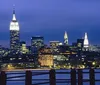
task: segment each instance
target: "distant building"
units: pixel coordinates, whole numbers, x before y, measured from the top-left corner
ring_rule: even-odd
[[[45,68],[45,66],[52,67],[53,65],[53,55],[41,55],[40,57],[39,55],[39,60],[40,66],[44,66]]]
[[[52,50],[53,51],[57,51],[58,49],[58,47],[60,43],[59,41],[50,41],[50,46]]]
[[[87,33],[85,33],[84,42],[84,48],[87,49],[88,49],[89,45],[89,41],[88,38]]]
[[[44,46],[44,37],[39,36],[35,36],[31,38],[31,47],[35,47],[39,48],[43,46]]]
[[[64,45],[68,45],[68,36],[66,31],[65,30],[64,39]]]
[[[61,42],[57,41],[50,41],[50,47],[55,48],[60,45],[58,44]]]
[[[44,37],[39,36],[35,36],[31,38],[31,51],[33,54],[37,54],[38,50],[39,49],[44,46]]]
[[[29,52],[27,53],[31,54],[31,46],[26,46],[26,48],[27,48]]]
[[[25,54],[29,52],[29,51],[26,46],[26,42],[22,41],[21,43],[20,41],[20,53]]]
[[[58,50],[59,48],[59,52],[64,52],[65,54],[66,51],[70,51],[70,46],[63,45],[59,46]]]
[[[3,57],[8,55],[9,53],[9,49],[1,46],[0,44],[0,57]]]
[[[62,54],[57,54],[56,56],[55,54],[53,58],[54,62],[54,67],[57,68],[55,67],[60,66],[60,69],[62,67],[63,69],[63,66],[67,65],[68,61],[69,61],[69,57]]]
[[[84,45],[84,39],[77,39],[77,46],[79,50],[82,50]]]
[[[77,42],[73,42],[72,45],[73,46],[70,46],[71,51],[82,51],[84,46],[84,39],[77,39]]]
[[[13,16],[12,20],[10,24],[10,48],[13,53],[16,52],[15,54],[19,51],[19,47],[20,37],[19,28],[19,24],[16,19],[15,13],[15,9],[13,9]]]
[[[53,57],[51,48],[42,48],[39,52],[39,56],[38,61],[40,65],[41,66],[43,66],[46,67],[44,66],[51,67],[53,66]]]
[[[89,51],[100,52],[100,46],[98,45],[90,45],[89,47]]]

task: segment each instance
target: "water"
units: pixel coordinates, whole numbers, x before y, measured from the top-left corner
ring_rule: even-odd
[[[7,81],[7,85],[25,85],[25,81]],[[70,74],[56,74],[56,79],[70,79]],[[41,75],[41,76],[39,75],[37,76],[33,76],[32,79],[49,79],[49,75],[46,74],[45,75]],[[25,74],[24,74],[25,72],[24,71],[22,72],[21,73],[23,73],[23,74],[9,74],[10,72],[7,72],[8,75],[7,75],[7,77],[13,77],[13,76],[25,76]],[[39,83],[39,82],[42,83],[42,82],[50,82],[46,80],[42,80],[42,81],[35,81],[36,80],[32,81],[33,84],[35,84],[35,83]],[[21,77],[21,78],[13,78],[9,80],[25,80],[25,77]],[[89,79],[89,74],[83,74],[83,79]],[[57,83],[57,85],[70,85],[70,82],[68,83],[66,82],[67,80],[65,81],[66,83]],[[70,70],[56,70],[56,72],[70,72]],[[100,74],[95,74],[95,79],[100,79]],[[84,82],[83,85],[89,85],[89,82]],[[33,74],[34,72],[48,72],[48,71],[33,71]],[[96,82],[96,84],[95,85],[100,85],[100,82]],[[84,70],[84,72],[89,72],[89,70]],[[100,70],[95,70],[96,72],[100,72]],[[42,85],[49,85],[49,84],[42,84]],[[20,72],[16,72],[16,73],[20,73]],[[58,82],[62,80],[58,80]],[[77,75],[76,75],[76,78],[77,78]],[[15,73],[15,72],[14,72]]]

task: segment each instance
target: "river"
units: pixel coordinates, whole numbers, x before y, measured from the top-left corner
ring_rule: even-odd
[[[7,81],[7,85],[25,85],[25,81]],[[56,74],[56,79],[70,79],[70,74]],[[39,74],[38,76],[33,76],[32,79],[49,79],[49,75],[46,74],[46,75],[42,75],[40,76]],[[13,77],[13,76],[21,76],[21,75],[25,75],[25,74],[9,74],[9,73],[12,73],[12,72],[7,72],[7,74],[9,74],[9,75],[7,75],[7,77]],[[83,74],[83,79],[89,79],[89,74]],[[70,72],[70,70],[56,70],[56,72]],[[57,83],[57,85],[70,85],[70,82],[69,83]],[[25,77],[22,77],[22,78],[13,78],[11,80],[22,80],[22,79],[25,79]],[[100,79],[100,74],[95,74],[95,79]],[[44,71],[42,70],[42,71],[36,71],[36,70],[35,71],[33,70],[32,72],[34,73],[34,72],[48,72],[48,71]],[[84,82],[83,85],[89,85],[89,82]],[[33,84],[35,84],[35,83],[39,83],[39,81],[32,81]],[[96,82],[96,84],[95,85],[100,85],[100,82]],[[83,70],[83,72],[88,72],[89,70]],[[95,72],[100,72],[100,70],[95,70]],[[49,84],[42,84],[42,85],[49,85]],[[26,73],[24,71],[23,72],[21,71],[21,73]],[[45,82],[45,80],[40,82]],[[20,73],[20,72],[16,72],[16,73]],[[76,75],[76,78],[77,78],[77,75]],[[14,73],[15,73],[15,72]],[[60,81],[60,80],[59,80]]]

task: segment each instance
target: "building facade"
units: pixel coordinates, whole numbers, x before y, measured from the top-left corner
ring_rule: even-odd
[[[44,66],[51,67],[53,66],[53,57],[51,48],[47,48],[49,47],[45,48],[42,48],[39,52],[39,56],[38,61],[41,67],[46,67]]]
[[[13,17],[11,22],[10,23],[10,48],[11,52],[15,52],[13,53],[17,52],[18,54],[19,49],[20,35],[19,28],[19,24],[16,19],[15,13],[15,9],[13,9]]]
[[[21,43],[20,41],[20,53],[23,54],[29,53],[29,51],[26,46],[26,42],[22,41]]]
[[[31,38],[31,43],[32,51],[35,50],[33,51],[37,50],[43,46],[44,46],[44,37],[39,36],[35,36]]]

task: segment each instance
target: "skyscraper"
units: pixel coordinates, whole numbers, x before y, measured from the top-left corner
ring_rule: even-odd
[[[21,43],[20,41],[20,53],[25,54],[29,52],[26,46],[26,42],[22,41]]]
[[[77,39],[77,44],[78,50],[82,50],[83,49],[83,45],[84,39]]]
[[[54,52],[58,50],[58,48],[60,41],[50,41],[50,46],[52,50],[53,52],[54,50]]]
[[[43,46],[44,46],[44,38],[40,36],[35,36],[31,38],[31,47],[34,47],[39,48]]]
[[[50,41],[50,47],[53,48],[57,48],[57,46],[59,46],[60,41]]]
[[[64,45],[68,45],[68,36],[66,31],[65,30],[64,39]]]
[[[41,47],[44,46],[44,37],[40,36],[35,36],[31,38],[31,52],[34,56],[34,61],[36,67],[38,63],[38,52]]]
[[[19,44],[20,40],[19,29],[19,24],[16,19],[15,10],[14,8],[13,11],[13,17],[11,22],[10,23],[10,48],[12,52],[18,52],[19,50]]]
[[[77,47],[82,48],[83,48],[83,45],[84,39],[77,39]]]
[[[85,33],[84,42],[84,48],[88,48],[89,47],[89,43],[87,33]]]

